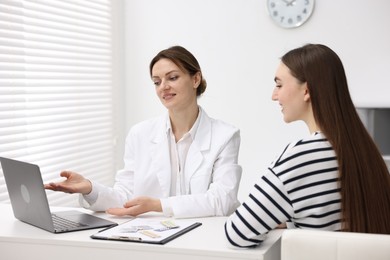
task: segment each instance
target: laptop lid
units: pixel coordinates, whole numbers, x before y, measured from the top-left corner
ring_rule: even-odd
[[[66,217],[75,222],[82,221],[82,226],[73,228],[68,230],[56,230],[53,223],[52,216],[46,194],[39,166],[32,164],[7,158],[0,157],[2,167],[12,207],[15,218],[27,223],[54,233],[58,233],[104,227],[117,225],[117,223],[110,221],[88,214],[76,211],[66,212],[59,212],[55,214],[62,217]]]

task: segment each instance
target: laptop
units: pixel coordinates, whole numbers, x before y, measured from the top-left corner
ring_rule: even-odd
[[[32,225],[53,233],[61,233],[98,228],[104,228],[118,225],[117,223],[86,213],[81,212],[76,210],[51,213],[44,186],[39,166],[32,164],[7,158],[0,157],[2,167],[7,187],[15,218]]]

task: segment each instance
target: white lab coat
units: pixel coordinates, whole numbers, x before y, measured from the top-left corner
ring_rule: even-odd
[[[125,202],[137,196],[147,196],[169,200],[175,218],[217,216],[224,216],[232,214],[239,204],[237,196],[242,169],[238,162],[238,158],[240,142],[240,133],[238,128],[218,120],[212,119],[202,110],[200,121],[195,137],[189,149],[186,160],[184,170],[186,195],[169,197],[171,180],[170,152],[168,142],[167,125],[168,115],[142,122],[132,127],[127,136],[124,157],[124,168],[117,172],[115,184],[112,188],[93,182],[93,192],[98,195],[96,201],[91,205],[82,200],[82,205],[92,210],[99,211],[112,207],[122,207]]]

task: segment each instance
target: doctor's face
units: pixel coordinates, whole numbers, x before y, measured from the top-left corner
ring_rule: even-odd
[[[196,90],[200,83],[200,77],[198,74],[191,76],[188,72],[184,71],[176,65],[173,61],[164,58],[156,62],[152,69],[152,79],[156,89],[156,93],[158,96],[161,102],[167,109],[174,110],[184,110],[192,104],[197,103],[197,99]]]
[[[292,122],[298,120],[302,120],[306,122],[309,114],[310,109],[308,88],[306,83],[303,83],[293,76],[287,66],[281,62],[276,72],[275,79],[276,86],[275,87],[272,94],[272,100],[279,102],[284,117],[284,121],[287,123]]]

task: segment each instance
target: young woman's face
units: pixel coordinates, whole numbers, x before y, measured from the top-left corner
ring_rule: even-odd
[[[309,108],[310,104],[307,101],[310,99],[306,82],[302,83],[291,74],[289,68],[281,62],[276,72],[275,79],[276,86],[275,87],[272,94],[272,100],[279,102],[284,117],[284,121],[287,123],[299,120],[307,121],[307,117],[309,112]]]
[[[186,72],[183,72],[175,63],[168,59],[161,59],[155,63],[152,69],[152,80],[156,88],[156,92],[160,100],[164,106],[168,109],[183,110],[191,104],[196,103],[197,99],[196,90],[199,85],[200,81],[200,75],[198,74],[191,76]]]

